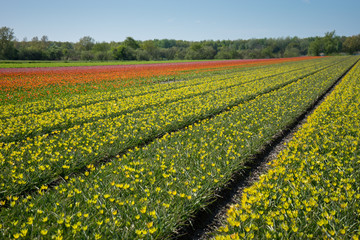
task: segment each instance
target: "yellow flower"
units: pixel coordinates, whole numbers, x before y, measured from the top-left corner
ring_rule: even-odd
[[[325,219],[321,219],[321,220],[316,223],[320,226],[320,227],[324,225],[327,225],[328,223],[329,222]]]
[[[157,228],[154,227],[149,229],[149,233],[152,234],[157,231]]]
[[[244,222],[248,219],[248,215],[244,214],[241,214],[240,217],[241,221]]]
[[[228,232],[229,230],[229,229],[228,225],[226,225],[219,228],[220,233],[221,232]]]
[[[240,239],[240,235],[239,237],[238,233],[234,233],[230,235],[230,238],[233,240],[239,240]]]
[[[146,227],[150,229],[153,225],[153,222],[150,222],[146,224],[148,226]]]
[[[285,231],[288,231],[289,229],[288,225],[286,223],[282,223],[281,226]]]
[[[141,208],[140,211],[140,212],[144,214],[145,212],[146,214],[147,207],[145,206]]]
[[[34,218],[33,217],[29,217],[28,220],[27,224],[30,225],[34,224],[33,223]]]
[[[28,229],[22,229],[21,232],[21,236],[24,237],[27,235]]]

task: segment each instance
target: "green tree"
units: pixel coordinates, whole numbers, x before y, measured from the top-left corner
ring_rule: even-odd
[[[40,41],[41,41],[41,48],[43,51],[48,50],[46,49],[50,46],[50,42],[47,36],[45,35],[43,35]]]
[[[228,46],[230,47],[221,47],[215,56],[216,59],[236,59],[240,58],[240,56],[239,52],[236,51],[235,48]]]
[[[135,40],[131,37],[127,37],[123,43],[124,46],[131,48],[135,50],[139,48],[140,48],[140,46],[136,40]]]
[[[310,42],[309,38],[304,38],[306,39],[301,39],[300,42],[299,46],[300,48],[300,55],[308,55],[308,51],[310,43]]]
[[[59,43],[61,51],[62,59],[67,61],[68,60],[74,60],[78,58],[76,53],[74,44],[69,42],[62,42],[60,43]]]
[[[343,44],[344,50],[350,54],[354,54],[355,52],[360,51],[360,33],[359,35],[348,37],[345,40]]]
[[[49,60],[60,60],[62,56],[62,52],[60,47],[55,43],[52,43],[49,47],[47,51],[47,53]]]
[[[136,60],[141,61],[146,61],[150,60],[152,56],[146,51],[141,48],[135,50]]]
[[[213,59],[216,53],[216,52],[212,47],[208,46],[203,46],[201,43],[197,42],[193,42],[187,50],[185,57],[185,59],[195,60],[206,59]]]
[[[314,41],[311,42],[309,46],[309,54],[317,56],[321,54],[319,53],[324,53],[328,55],[336,53],[339,53],[341,50],[341,39],[340,37],[335,35],[335,31],[331,31],[333,32],[327,32],[324,37],[316,37]]]
[[[322,42],[321,38],[317,37],[315,40],[310,43],[308,52],[310,53],[308,54],[315,56],[319,56],[320,54],[323,50]]]
[[[81,51],[90,51],[95,44],[95,40],[91,37],[89,36],[85,36],[81,38],[80,38],[79,42],[76,44],[78,49]]]
[[[178,48],[176,47],[173,47],[169,48],[164,48],[160,49],[160,54],[161,58],[167,60],[171,60],[175,59],[176,53],[177,55]]]
[[[80,56],[81,60],[89,61],[94,60],[94,54],[90,51],[82,51]]]
[[[273,48],[272,46],[267,46],[267,47],[261,50],[261,54],[263,58],[272,58],[274,57]]]
[[[3,27],[1,28],[0,29],[0,59],[15,59],[16,57],[16,50],[14,46],[14,41],[15,37],[14,36],[14,30],[7,27]]]
[[[92,51],[97,52],[106,52],[110,50],[110,46],[109,43],[103,42],[99,43],[95,43],[92,48]]]
[[[341,47],[340,39],[339,37],[335,35],[335,31],[331,31],[333,32],[329,32],[325,33],[325,35],[322,41],[323,41],[323,45],[324,51],[327,55],[335,53],[338,53]]]
[[[286,47],[284,54],[284,57],[296,57],[300,56],[300,50],[298,48],[289,46],[290,47]]]
[[[119,60],[136,60],[136,54],[134,49],[130,47],[126,46],[122,44],[112,50],[112,54],[114,59]]]
[[[139,54],[143,56],[140,58],[146,57],[144,58],[148,58],[148,60],[155,60],[159,59],[160,53],[159,48],[158,48],[153,40],[148,40],[143,42],[142,41],[141,48],[148,54]]]

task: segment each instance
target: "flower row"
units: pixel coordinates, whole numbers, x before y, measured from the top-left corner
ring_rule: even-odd
[[[360,238],[360,167],[359,157],[360,153],[359,143],[360,129],[359,121],[360,113],[360,61],[345,77],[341,82],[317,109],[309,117],[305,123],[275,160],[271,162],[269,171],[260,177],[259,181],[252,186],[244,190],[242,195],[237,204],[232,205],[227,212],[225,222],[216,232],[215,239],[353,239]]]

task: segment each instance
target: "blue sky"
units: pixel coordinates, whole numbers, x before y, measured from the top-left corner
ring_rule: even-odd
[[[123,41],[126,37],[130,36],[137,40],[160,39],[166,38],[170,39],[195,41],[208,40],[233,40],[237,39],[290,37],[297,36],[301,38],[315,36],[322,36],[327,32],[335,30],[338,36],[350,36],[360,34],[360,0],[220,0],[116,0],[60,0],[56,1],[48,0],[0,0],[0,27],[5,26],[12,28],[17,39],[22,40],[25,36],[29,40],[35,36],[40,37],[46,35],[51,41],[64,41],[77,42],[82,36],[91,36],[97,42]]]

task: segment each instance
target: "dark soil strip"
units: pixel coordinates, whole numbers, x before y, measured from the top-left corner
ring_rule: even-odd
[[[290,125],[286,129],[274,136],[273,140],[266,145],[260,152],[255,155],[246,163],[244,168],[239,171],[234,173],[233,178],[225,187],[214,193],[214,197],[206,208],[195,213],[194,217],[187,222],[185,227],[181,228],[176,235],[171,239],[182,240],[190,240],[207,239],[209,232],[219,225],[219,219],[226,211],[229,205],[233,203],[235,198],[240,196],[243,189],[252,185],[253,182],[257,180],[260,175],[266,172],[267,168],[266,163],[274,159],[281,150],[285,147],[284,144],[290,140],[293,135],[301,126],[317,107],[324,101],[325,97],[331,93],[335,87],[343,78],[356,64],[360,59],[358,59],[355,63],[348,68],[334,83],[327,91],[320,96],[318,98],[312,105],[307,108],[305,112],[301,115]]]

